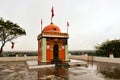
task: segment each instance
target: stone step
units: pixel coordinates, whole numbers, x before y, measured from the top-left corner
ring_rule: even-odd
[[[55,67],[55,64],[50,64],[48,65],[44,65],[32,66],[28,66],[29,69],[35,69],[46,68]]]

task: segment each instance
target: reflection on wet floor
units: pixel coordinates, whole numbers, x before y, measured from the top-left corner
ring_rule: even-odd
[[[68,73],[68,69],[66,68],[46,68],[48,69],[43,69],[38,71],[38,80],[69,80]]]
[[[109,66],[105,65],[101,65],[97,66],[96,74],[100,76],[105,78],[118,79],[120,80],[120,66],[118,65],[114,65],[116,64],[112,65],[107,65]]]
[[[104,63],[96,62],[90,63],[92,62],[88,63],[88,66],[80,66],[65,68],[67,67],[55,67],[47,68],[35,69],[29,70],[25,62],[23,61],[24,62],[20,61],[22,62],[0,62],[0,80],[120,80],[120,64]]]
[[[0,80],[20,80],[20,79],[24,80],[25,78],[25,74],[27,69],[25,63],[26,62],[0,62]]]

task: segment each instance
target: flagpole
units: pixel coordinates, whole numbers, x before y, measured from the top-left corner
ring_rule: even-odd
[[[67,35],[68,33],[68,25],[67,27]]]
[[[51,18],[51,24],[52,22],[52,16]]]
[[[41,18],[41,34],[42,32],[43,22]]]
[[[67,35],[68,33],[69,22],[67,20]]]

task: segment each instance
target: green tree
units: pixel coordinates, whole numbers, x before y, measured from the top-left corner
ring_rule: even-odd
[[[23,35],[27,35],[26,34],[25,30],[20,27],[20,26],[15,23],[14,23],[9,20],[5,20],[7,21],[3,20],[3,18],[0,18],[0,40],[2,44],[0,50],[0,55],[2,53],[3,49],[3,48],[7,42],[13,42],[11,41]]]
[[[109,54],[111,51],[114,55],[114,57],[120,57],[120,40],[108,40],[110,41],[106,41],[101,44],[99,44],[95,47],[97,50],[97,55],[102,56],[109,56]]]

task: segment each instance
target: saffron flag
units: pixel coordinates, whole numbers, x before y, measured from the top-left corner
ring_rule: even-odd
[[[53,18],[54,14],[54,8],[53,5],[51,10],[52,14],[51,18]]]
[[[12,46],[11,47],[12,50],[14,47],[14,42],[11,42]]]
[[[68,20],[67,22],[67,27],[70,26]]]
[[[3,49],[2,47],[0,50],[0,53],[2,53]]]

